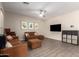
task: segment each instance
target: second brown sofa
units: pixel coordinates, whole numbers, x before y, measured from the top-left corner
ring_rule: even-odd
[[[12,47],[5,48],[1,50],[1,54],[6,54],[10,57],[23,57],[28,55],[28,49],[27,44],[28,43],[24,44],[20,41],[18,40],[20,39],[15,38],[17,39],[12,38],[14,39],[8,39],[10,40],[6,39],[12,44]]]
[[[24,34],[25,38],[25,42],[26,40],[28,42],[28,46],[33,49],[33,48],[37,48],[41,47],[42,44],[42,40],[44,39],[44,36],[40,35],[35,35],[35,32],[25,32]]]
[[[25,41],[27,41],[29,39],[33,39],[38,38],[36,39],[44,40],[44,36],[42,35],[35,35],[36,32],[26,32],[24,33]],[[25,35],[28,34],[27,36]]]

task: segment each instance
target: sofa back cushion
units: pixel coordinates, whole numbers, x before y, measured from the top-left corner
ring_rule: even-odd
[[[25,32],[26,35],[26,33],[30,36],[34,36],[35,34],[34,33],[36,32]]]
[[[36,36],[40,34],[36,32],[33,34],[36,35]]]
[[[9,40],[9,42],[13,45],[11,46],[15,46],[22,43],[18,40],[20,39],[12,39],[14,40]]]
[[[8,42],[12,44],[12,46],[14,46],[21,43],[18,38],[14,38],[10,35],[6,36]]]
[[[5,28],[4,31],[5,34],[8,35],[10,34],[10,28]]]

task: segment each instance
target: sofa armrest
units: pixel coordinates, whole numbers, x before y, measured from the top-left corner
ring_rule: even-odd
[[[28,50],[27,45],[23,44],[18,45],[13,47],[2,49],[1,52],[3,54],[8,54],[8,55],[13,57],[16,56],[14,57],[23,56],[27,56],[28,54]]]
[[[37,35],[38,39],[43,40],[44,40],[44,36],[42,35]]]

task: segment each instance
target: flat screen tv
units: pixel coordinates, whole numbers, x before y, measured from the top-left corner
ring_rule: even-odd
[[[50,31],[54,31],[59,32],[61,31],[61,24],[53,24],[55,25],[50,25]]]

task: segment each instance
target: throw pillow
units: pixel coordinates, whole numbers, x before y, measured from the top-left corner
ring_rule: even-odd
[[[39,35],[36,31],[34,34],[35,35]]]
[[[11,43],[7,41],[6,44],[6,48],[12,47],[12,44]]]
[[[9,35],[5,37],[9,40],[12,40],[14,38],[10,35]]]
[[[25,35],[26,37],[30,35],[28,34],[27,32]]]

